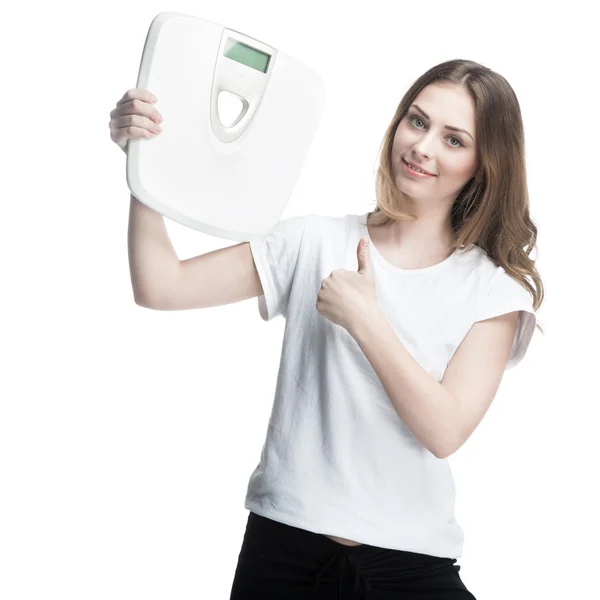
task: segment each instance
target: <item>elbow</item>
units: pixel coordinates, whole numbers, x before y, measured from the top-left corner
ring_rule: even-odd
[[[449,439],[447,431],[444,435],[438,436],[436,443],[431,451],[437,459],[447,459],[457,451],[463,445],[463,440],[460,440],[458,434]]]
[[[136,305],[145,308],[153,310],[162,310],[156,303],[151,301],[147,298],[143,296],[134,293],[134,301]]]
[[[451,452],[447,452],[446,449],[434,448],[430,451],[436,458],[441,459],[445,459],[452,454]]]
[[[463,444],[465,440],[454,439],[445,443],[437,445],[432,452],[436,458],[441,459],[446,459],[458,451],[458,450]]]
[[[436,458],[441,459],[446,459],[453,454],[454,454],[455,450],[446,447],[442,448],[437,448],[432,451],[432,453]]]
[[[455,452],[449,451],[437,451],[433,452],[432,452],[436,458],[440,459],[446,459],[454,453]]]

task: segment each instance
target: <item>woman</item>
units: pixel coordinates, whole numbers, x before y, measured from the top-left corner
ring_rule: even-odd
[[[169,245],[162,218],[133,198],[130,219],[130,262],[136,302],[162,311],[201,308],[257,297],[264,321],[284,314],[286,325],[274,404],[259,464],[250,477],[245,506],[250,512],[231,592],[231,600],[344,598],[473,599],[459,575],[464,535],[454,516],[455,487],[447,458],[465,443],[489,408],[505,370],[521,361],[536,327],[535,313],[543,299],[543,285],[530,256],[538,234],[529,214],[522,119],[517,98],[506,80],[486,67],[468,60],[452,60],[436,66],[420,77],[405,94],[385,135],[377,178],[377,206],[373,212],[339,218],[314,215],[284,219],[265,237],[180,262]],[[145,137],[158,113],[145,90],[129,90],[111,114],[111,136],[124,149],[127,137]],[[151,238],[171,270],[159,277],[143,264]]]

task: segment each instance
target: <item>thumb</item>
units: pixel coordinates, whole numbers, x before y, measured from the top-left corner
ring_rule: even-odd
[[[372,274],[372,267],[369,249],[370,237],[363,237],[359,242],[357,250],[358,266],[358,272],[364,274]]]

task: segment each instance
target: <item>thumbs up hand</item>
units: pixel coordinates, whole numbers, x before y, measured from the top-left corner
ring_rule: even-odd
[[[323,280],[317,298],[316,308],[319,313],[334,323],[343,327],[351,334],[356,325],[367,320],[380,309],[377,303],[375,282],[373,268],[369,251],[369,237],[363,237],[359,242],[357,249],[358,268],[356,272],[339,269],[332,271],[329,277]]]

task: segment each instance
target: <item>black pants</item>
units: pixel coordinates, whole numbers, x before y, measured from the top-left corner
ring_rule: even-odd
[[[390,550],[364,544],[357,546],[345,546],[325,536],[283,524],[260,516],[250,511],[229,600],[476,600],[459,577],[460,566],[455,564],[457,559],[435,557],[406,551]]]

